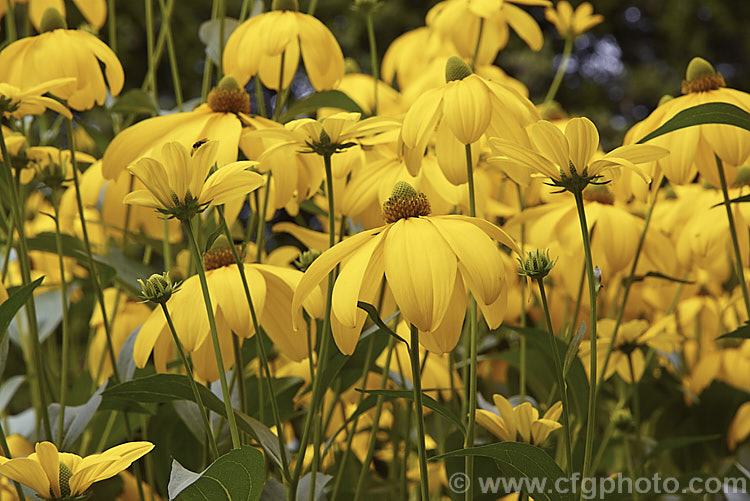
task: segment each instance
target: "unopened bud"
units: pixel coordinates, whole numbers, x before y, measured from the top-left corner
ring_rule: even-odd
[[[553,262],[549,256],[549,249],[537,249],[527,253],[525,259],[517,258],[520,269],[519,275],[526,276],[534,280],[540,280],[547,276],[556,264],[556,258]]]

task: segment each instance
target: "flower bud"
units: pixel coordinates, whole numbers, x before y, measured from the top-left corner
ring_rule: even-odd
[[[322,253],[319,249],[309,249],[301,254],[298,259],[292,263],[302,272],[306,271],[309,267]]]
[[[462,80],[473,73],[470,66],[462,59],[456,56],[451,56],[446,63],[445,76],[446,83],[457,80]]]
[[[153,274],[145,282],[138,278],[138,282],[141,288],[141,294],[138,296],[145,302],[152,302],[160,304],[164,304],[171,298],[172,294],[178,290],[180,283],[173,282],[168,272],[161,274]]]
[[[535,280],[540,280],[547,276],[556,263],[556,259],[553,261],[550,260],[548,249],[543,250],[537,249],[527,253],[524,260],[517,258],[520,268],[519,274]]]
[[[711,63],[704,59],[699,57],[694,57],[689,64],[686,73],[686,78],[682,84],[681,90],[683,94],[704,92],[717,89],[725,86],[725,82],[722,75],[716,71]]]

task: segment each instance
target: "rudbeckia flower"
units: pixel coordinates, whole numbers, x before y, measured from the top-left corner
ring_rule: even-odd
[[[562,38],[573,41],[582,34],[599,24],[604,20],[603,15],[593,15],[593,6],[588,2],[583,2],[574,10],[569,2],[562,0],[557,3],[556,8],[548,7],[545,11],[545,18],[556,26],[555,27]]]
[[[106,99],[108,88],[111,95],[116,96],[120,93],[124,80],[124,73],[119,60],[109,47],[95,36],[85,31],[65,29],[64,22],[57,11],[52,8],[45,11],[45,20],[42,24],[44,32],[38,35],[19,39],[6,47],[0,53],[0,80],[19,88],[32,88],[56,79],[73,77],[75,80],[55,88],[54,92],[57,97],[64,99],[69,107],[81,111],[90,109],[96,104],[103,105]],[[100,64],[104,65],[107,85],[100,69]]]
[[[264,184],[265,180],[259,174],[246,170],[257,163],[248,161],[232,163],[219,168],[211,174],[218,148],[218,141],[208,141],[197,148],[192,155],[180,143],[172,142],[165,144],[162,150],[163,163],[151,158],[142,158],[128,169],[148,188],[132,192],[125,197],[124,203],[154,208],[163,213],[182,219],[187,219],[211,206],[220,205],[253,191]]]
[[[276,91],[289,87],[296,72],[301,53],[307,74],[313,87],[318,91],[331,89],[344,75],[344,60],[342,52],[335,38],[325,25],[312,16],[298,12],[298,0],[273,0],[273,10],[250,18],[233,31],[228,40],[223,55],[223,68],[225,73],[234,77],[243,86],[257,73],[265,86]],[[279,81],[283,71],[283,81]]]
[[[743,164],[750,155],[750,132],[738,127],[722,124],[707,124],[681,129],[652,139],[647,143],[662,146],[672,153],[667,157],[659,160],[656,164],[671,183],[680,185],[690,183],[698,172],[712,185],[716,187],[720,186],[715,155],[722,159],[728,184],[733,183],[739,166]],[[722,75],[716,72],[709,62],[701,58],[695,58],[688,65],[686,79],[682,85],[682,96],[666,100],[645,119],[634,126],[626,135],[626,142],[634,142],[656,129],[682,110],[704,103],[723,102],[733,104],[750,113],[750,94],[738,90],[727,88]]]
[[[544,442],[551,432],[562,427],[558,421],[562,411],[562,405],[559,401],[549,407],[546,413],[540,419],[538,410],[528,401],[524,402],[514,408],[508,400],[501,395],[495,393],[493,400],[498,412],[496,413],[481,409],[477,409],[476,422],[496,436],[502,441],[520,441],[535,445],[540,445]]]
[[[68,118],[72,118],[71,112],[60,102],[42,95],[48,92],[51,92],[75,82],[75,78],[61,78],[41,83],[29,88],[21,89],[8,83],[0,83],[0,109],[5,117],[23,118],[28,115],[39,115],[50,109]]]
[[[308,357],[306,333],[294,331],[291,324],[304,325],[302,311],[296,311],[294,319],[289,315],[293,294],[302,277],[302,273],[296,270],[269,265],[243,263],[251,294],[260,324],[282,354],[291,360],[300,361]],[[229,249],[214,249],[205,254],[206,277],[214,311],[224,360],[232,353],[231,333],[246,339],[255,333],[246,300],[241,291],[243,287],[236,263]],[[215,381],[219,376],[210,337],[210,328],[204,306],[199,277],[194,275],[184,281],[178,291],[166,303],[174,322],[175,328],[186,353],[192,353],[196,377],[202,380]],[[134,346],[133,356],[137,367],[144,367],[152,351],[157,371],[166,372],[168,362],[172,360],[172,338],[163,312],[158,309],[153,311],[141,328]],[[304,304],[305,309],[311,317],[323,317],[323,299],[321,290],[313,292]]]
[[[113,477],[130,466],[133,462],[151,451],[154,445],[149,442],[131,442],[113,447],[99,454],[93,454],[83,458],[71,453],[59,452],[54,444],[45,441],[36,444],[36,451],[27,457],[8,459],[0,457],[0,474],[29,487],[35,490],[40,498],[49,499],[72,498],[83,494],[93,483]]]
[[[451,175],[457,152],[459,159],[465,159],[465,145],[475,143],[486,133],[488,137],[502,137],[516,141],[519,136],[525,135],[523,128],[540,118],[532,104],[514,90],[492,81],[488,81],[473,73],[467,64],[458,57],[453,56],[447,60],[445,68],[445,85],[426,91],[410,108],[404,118],[399,142],[405,162],[413,176],[418,172],[425,150],[436,130],[436,154],[441,168],[449,179],[457,185],[468,182],[465,166],[460,170],[461,174]]]
[[[598,159],[594,160],[599,144],[599,134],[594,124],[588,118],[574,118],[569,121],[563,134],[558,127],[548,121],[541,120],[527,128],[532,147],[526,147],[502,138],[491,138],[490,143],[496,153],[506,158],[497,158],[491,159],[502,165],[507,174],[521,185],[528,185],[531,176],[540,176],[549,178],[555,185],[572,190],[581,190],[592,181],[596,182],[605,172],[624,167],[632,170],[644,179],[649,180],[648,175],[635,165],[659,159],[666,156],[670,152],[663,148],[651,145],[628,145],[617,148]]]
[[[384,277],[404,318],[419,329],[426,348],[442,354],[451,351],[457,343],[468,304],[468,291],[472,292],[490,328],[498,327],[503,319],[507,300],[503,264],[500,251],[493,239],[516,250],[516,245],[503,230],[484,220],[459,215],[428,217],[430,209],[426,196],[418,193],[408,183],[400,182],[396,186],[391,197],[383,206],[384,226],[356,234],[331,248],[318,257],[307,270],[295,293],[292,311],[298,312],[307,296],[314,291],[337,265],[343,264],[333,289],[331,320],[333,336],[340,350],[345,354],[353,353],[366,317],[365,312],[357,308],[357,301],[372,303]]]
[[[510,25],[534,52],[540,50],[543,44],[543,36],[541,30],[533,17],[514,4],[549,6],[550,2],[545,0],[445,0],[433,6],[426,16],[426,24],[453,42],[462,57],[472,59],[480,33],[480,19],[482,24],[481,37],[477,59],[482,64],[487,64],[494,60],[499,50],[507,45]]]

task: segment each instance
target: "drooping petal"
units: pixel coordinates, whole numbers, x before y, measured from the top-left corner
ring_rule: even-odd
[[[319,91],[332,89],[335,85],[344,75],[344,58],[340,47],[336,39],[327,27],[315,17],[300,13],[296,13],[299,32],[299,38],[302,56],[307,74],[313,87]]]
[[[381,233],[380,238],[373,238],[354,252],[342,265],[334,287],[332,299],[332,310],[343,325],[352,328],[356,326],[358,309],[357,303],[367,267],[373,258],[373,254],[382,247],[383,239]]]
[[[455,283],[448,310],[441,324],[433,332],[419,332],[419,338],[420,342],[426,349],[432,353],[440,355],[451,352],[457,344],[460,338],[468,304],[467,295],[461,277],[457,274]]]
[[[427,221],[419,218],[401,219],[392,225],[385,239],[384,257],[385,261],[385,274],[396,301],[406,319],[423,331],[434,331],[441,323],[449,305],[453,290],[457,268],[456,256],[434,226]]]
[[[427,141],[434,130],[438,120],[441,115],[441,107],[443,100],[444,88],[436,88],[425,92],[409,109],[404,118],[402,129],[402,137],[405,145],[410,148],[414,148],[418,145],[426,145]]]
[[[544,40],[540,27],[531,15],[509,2],[503,2],[501,12],[505,17],[508,23],[533,51],[538,51],[542,48]]]
[[[44,470],[38,461],[27,458],[21,458],[7,459],[0,456],[0,473],[10,479],[30,487],[43,496],[49,496],[50,484],[49,480]]]
[[[443,119],[448,125],[455,136],[462,144],[469,144],[477,141],[488,128],[492,114],[492,108],[488,88],[481,78],[475,75],[470,75],[462,80],[450,82],[446,86],[443,97]]]

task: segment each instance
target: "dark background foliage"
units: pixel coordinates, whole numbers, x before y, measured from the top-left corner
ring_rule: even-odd
[[[584,115],[593,119],[601,129],[605,148],[617,146],[630,126],[650,113],[664,94],[678,95],[685,68],[692,57],[701,56],[711,61],[726,79],[728,86],[743,90],[750,90],[750,72],[744,63],[750,51],[750,1],[743,0],[594,0],[594,11],[605,16],[605,21],[576,41],[570,66],[556,99],[573,115]],[[545,34],[545,44],[541,51],[533,52],[514,34],[495,62],[504,70],[526,84],[534,101],[540,102],[552,80],[563,46],[552,25],[544,19],[544,9],[540,7],[523,7],[538,20]],[[205,0],[175,0],[172,21],[185,100],[200,96],[205,47],[197,37],[201,23],[211,18],[213,1]],[[126,88],[140,87],[146,73],[145,1],[116,1],[118,54],[126,70]],[[345,56],[354,58],[365,72],[369,72],[368,44],[362,14],[355,10],[351,0],[319,0],[314,13],[330,28],[340,43]],[[391,41],[406,31],[424,25],[424,16],[435,1],[383,0],[375,18],[377,46],[381,58]],[[160,62],[158,75],[160,106],[167,110],[174,106],[170,68],[165,53]],[[226,16],[238,18],[242,5],[242,0],[226,0]],[[161,26],[160,0],[153,2],[155,31]],[[70,24],[75,25],[81,19],[72,2],[68,2]],[[309,0],[300,0],[303,13],[309,8]],[[101,35],[107,40],[106,24]],[[270,0],[266,0],[265,9],[270,8]]]

